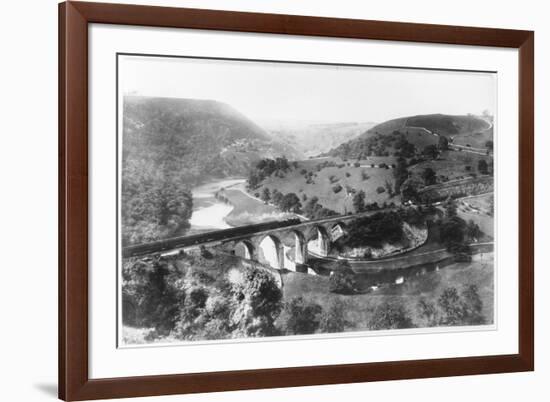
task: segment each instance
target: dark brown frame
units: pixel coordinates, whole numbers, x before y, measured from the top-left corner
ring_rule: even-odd
[[[80,400],[283,387],[480,374],[528,371],[534,370],[534,72],[534,32],[528,31],[373,21],[161,7],[76,2],[67,2],[59,5],[59,398],[66,400]],[[98,23],[284,34],[501,47],[519,48],[519,262],[519,353],[514,355],[482,356],[458,358],[269,369],[101,379],[90,380],[88,376],[88,23]]]

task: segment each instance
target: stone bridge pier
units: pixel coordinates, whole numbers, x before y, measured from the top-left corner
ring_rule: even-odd
[[[227,242],[223,244],[236,255],[246,259],[256,261],[270,266],[277,269],[287,269],[300,272],[308,272],[308,258],[310,254],[325,257],[329,255],[332,242],[345,233],[345,224],[341,222],[331,222],[323,224],[310,224],[304,222],[300,227],[284,228],[273,230],[268,233],[263,233]]]

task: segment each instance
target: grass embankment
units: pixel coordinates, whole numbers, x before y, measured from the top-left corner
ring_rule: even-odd
[[[478,224],[483,233],[493,239],[494,237],[494,220],[491,203],[495,194],[491,193],[461,200],[458,206],[458,216],[467,221],[471,220]]]
[[[343,161],[339,158],[327,158],[299,161],[298,166],[285,173],[283,177],[271,176],[265,179],[260,187],[252,192],[262,194],[264,188],[268,188],[271,192],[276,189],[284,194],[295,193],[304,206],[311,197],[317,197],[322,206],[342,214],[354,211],[352,200],[353,196],[352,190],[358,191],[363,190],[366,194],[366,203],[376,202],[380,205],[386,202],[400,203],[399,196],[390,197],[386,188],[387,181],[393,185],[393,170],[384,168],[371,168],[370,165],[384,163],[390,165],[395,162],[393,157],[385,158],[375,158],[358,161],[360,165],[369,165],[364,167],[354,165],[357,161]],[[338,165],[322,167],[326,162]]]
[[[403,284],[384,285],[373,291],[365,294],[349,295],[340,295],[329,292],[329,278],[319,276],[313,276],[290,272],[283,275],[283,295],[285,302],[300,296],[322,306],[323,310],[327,309],[338,299],[346,304],[346,319],[355,325],[345,330],[368,330],[367,326],[369,319],[377,306],[385,302],[400,301],[406,306],[413,322],[417,324],[423,322],[416,307],[418,301],[422,298],[430,302],[436,303],[443,290],[449,287],[455,287],[459,292],[468,285],[475,284],[478,288],[479,294],[483,303],[483,314],[487,324],[491,324],[493,320],[494,292],[493,288],[494,278],[492,253],[486,253],[483,261],[476,261],[469,263],[455,263],[437,271],[432,272],[406,279]]]
[[[220,192],[234,208],[225,219],[228,224],[235,227],[245,225],[289,218],[294,217],[294,214],[283,213],[274,206],[263,202],[245,193],[244,184],[239,184],[228,188]]]

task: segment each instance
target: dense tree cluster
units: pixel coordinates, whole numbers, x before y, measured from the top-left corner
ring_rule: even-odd
[[[254,167],[250,169],[248,180],[248,186],[250,189],[254,189],[258,187],[264,179],[270,176],[275,173],[280,176],[285,174],[293,165],[289,163],[286,157],[278,157],[275,159],[270,159],[268,158],[259,160]]]
[[[383,302],[375,308],[373,314],[370,318],[368,325],[371,330],[403,329],[414,327],[410,314],[402,302]]]
[[[329,290],[334,293],[345,294],[354,294],[358,291],[356,278],[354,273],[347,261],[342,261],[344,262],[339,262],[337,267],[333,270],[329,279]]]
[[[188,261],[189,267],[182,271],[174,261],[165,261],[157,259],[150,263],[140,261],[126,263],[123,270],[122,300],[123,304],[123,322],[127,325],[154,328],[154,336],[171,336],[180,339],[219,339],[237,337],[271,336],[280,333],[274,323],[283,308],[281,291],[271,274],[259,269],[245,267],[230,278],[224,275],[215,278],[202,271],[191,268],[200,261]],[[231,261],[212,261],[213,264],[218,263],[230,265]]]
[[[406,160],[402,157],[398,158],[396,167],[393,171],[395,187],[395,193],[400,194],[402,185],[408,177],[409,173],[407,168],[407,164]]]
[[[432,168],[428,167],[424,169],[422,173],[422,177],[424,181],[426,186],[430,186],[431,185],[436,184],[436,180],[437,178],[436,173]]]
[[[192,196],[188,186],[177,177],[169,173],[172,169],[158,170],[152,165],[144,162],[127,160],[123,167],[121,193],[122,209],[121,207],[122,233],[122,241],[124,245],[151,241],[183,234],[189,226],[189,220],[192,214]]]
[[[391,211],[389,212],[378,212],[373,215],[356,219],[349,223],[346,231],[346,235],[337,240],[348,247],[379,246],[385,242],[396,242],[402,239],[403,233],[402,227],[403,219],[398,212]]]
[[[456,288],[450,287],[443,290],[436,303],[430,302],[423,298],[420,299],[417,304],[417,309],[422,320],[422,324],[429,327],[438,326],[478,325],[485,324],[485,319],[482,312],[483,304],[476,285],[472,284],[467,286],[459,293]]]
[[[489,166],[487,162],[485,160],[481,159],[478,163],[478,170],[480,174],[488,174],[489,172]]]
[[[457,215],[457,207],[454,200],[449,199],[444,205],[445,211],[445,216],[435,222],[439,232],[439,238],[440,242],[446,245],[448,250],[453,253],[462,260],[467,261],[470,259],[471,250],[469,244],[478,241],[483,233],[477,224],[471,220],[466,221]]]
[[[269,189],[264,188],[261,198],[266,202],[270,201],[283,212],[300,213],[302,212],[302,205],[299,197],[294,193],[289,193],[285,194],[274,188],[269,197]]]
[[[314,196],[309,198],[305,205],[303,209],[305,216],[311,219],[317,219],[335,215],[338,214],[334,211],[324,207],[319,203],[318,197]]]
[[[438,141],[438,146],[439,150],[444,151],[448,150],[449,148],[449,141],[447,137],[443,135],[440,135]]]
[[[415,145],[409,142],[404,135],[394,131],[393,135],[397,137],[397,139],[394,144],[394,148],[396,149],[395,155],[401,157],[405,158],[409,158],[415,155],[416,151]]]
[[[320,322],[320,316],[322,312],[322,307],[318,304],[307,300],[302,297],[295,297],[289,302],[285,304],[281,319],[281,323],[285,330],[285,335],[304,334],[312,334],[318,329]]]

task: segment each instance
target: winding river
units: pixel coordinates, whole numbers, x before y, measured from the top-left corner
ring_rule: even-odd
[[[193,213],[190,220],[191,227],[188,233],[192,234],[233,227],[226,223],[225,218],[230,214],[234,207],[231,205],[221,202],[215,198],[215,194],[223,188],[227,188],[239,184],[244,183],[246,179],[224,179],[206,183],[192,189],[193,203]],[[266,259],[272,266],[276,266],[276,252],[273,245],[268,241],[264,241],[260,246]],[[288,259],[287,254],[290,247],[284,246],[284,266],[288,268],[294,269],[294,262]]]
[[[221,189],[237,184],[244,183],[246,179],[223,179],[206,183],[192,189],[193,203],[193,212],[190,221],[191,227],[189,233],[190,234],[213,230],[230,228],[231,226],[226,223],[225,219],[233,209],[233,206],[224,203],[219,201],[215,198],[215,193]]]

